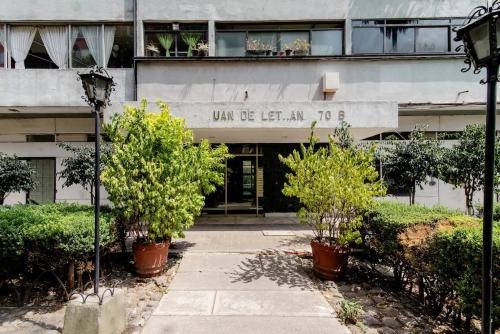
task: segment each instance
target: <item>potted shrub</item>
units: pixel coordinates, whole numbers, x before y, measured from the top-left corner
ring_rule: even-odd
[[[183,119],[172,116],[166,103],[158,102],[160,113],[150,113],[147,109],[147,100],[142,100],[139,107],[126,106],[123,114],[114,116],[110,123],[105,125],[105,130],[112,143],[113,152],[107,160],[101,178],[115,209],[123,218],[129,233],[135,238],[133,249],[136,271],[139,276],[150,277],[161,273],[166,264],[169,245],[172,238],[184,237],[184,231],[193,225],[195,217],[199,215],[204,204],[204,196],[214,191],[216,186],[224,183],[224,164],[227,157],[227,147],[223,145],[212,148],[206,139],[195,145],[192,132],[187,129]]]
[[[170,50],[173,44],[174,40],[174,35],[172,34],[167,34],[158,34],[156,35],[158,40],[165,51],[165,55],[166,57],[170,57]],[[156,52],[159,54],[159,51]]]
[[[193,56],[193,50],[195,50],[198,43],[202,37],[202,33],[196,32],[182,32],[180,35],[183,41],[188,47],[187,56],[189,57]]]
[[[309,51],[311,46],[306,40],[300,39],[296,39],[293,43],[293,54],[297,56],[305,56],[309,55]]]
[[[157,57],[161,54],[160,53],[159,49],[155,44],[151,43],[146,46],[147,55],[153,57]]]
[[[374,147],[367,150],[363,148],[354,146],[347,127],[338,128],[329,139],[328,146],[317,147],[318,139],[314,135],[314,123],[309,140],[309,146],[301,145],[300,151],[295,151],[287,157],[280,156],[280,160],[292,171],[286,175],[287,179],[282,192],[287,196],[298,198],[301,207],[297,214],[303,224],[310,225],[315,235],[311,242],[314,272],[318,276],[325,279],[332,280],[342,277],[345,272],[347,265],[349,246],[352,242],[361,242],[360,230],[363,220],[364,212],[376,204],[374,197],[384,195],[385,189],[383,184],[374,165]]]
[[[209,45],[208,43],[200,42],[197,46],[198,56],[203,57],[204,57],[208,56],[209,52]]]
[[[266,44],[259,40],[248,40],[247,43],[246,47],[246,51],[247,55],[252,56],[262,56],[266,55],[268,47]]]
[[[285,54],[283,55],[290,56],[291,56],[293,51],[291,47],[287,44],[285,44],[284,47],[284,51],[280,51]]]

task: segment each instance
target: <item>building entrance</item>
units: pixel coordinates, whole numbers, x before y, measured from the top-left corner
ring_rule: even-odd
[[[253,214],[258,215],[263,213],[262,207],[263,203],[263,178],[262,155],[259,151],[258,145],[252,144],[250,145],[228,145],[233,158],[226,160],[225,177],[225,181],[223,186],[218,187],[216,192],[207,196],[205,207],[203,211],[204,214],[221,214],[225,215],[232,214]]]

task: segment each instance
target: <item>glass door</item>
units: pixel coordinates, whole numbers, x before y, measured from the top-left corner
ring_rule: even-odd
[[[225,184],[217,189],[215,192],[207,196],[205,200],[205,206],[203,210],[204,214],[257,214],[262,213],[263,181],[262,165],[259,156],[256,145],[232,145],[229,152],[234,156],[226,161],[225,180]]]

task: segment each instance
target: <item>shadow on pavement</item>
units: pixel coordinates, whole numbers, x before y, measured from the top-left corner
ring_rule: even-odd
[[[264,252],[248,258],[241,262],[235,270],[231,274],[231,278],[233,283],[239,282],[248,283],[262,278],[266,278],[274,282],[279,286],[286,286],[292,288],[298,288],[302,290],[314,291],[315,285],[311,279],[310,275],[302,266],[300,258],[294,255],[285,254],[280,252],[271,251],[269,252]]]

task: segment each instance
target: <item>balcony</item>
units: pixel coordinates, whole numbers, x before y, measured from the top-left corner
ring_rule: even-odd
[[[81,82],[77,81],[77,69],[66,70],[48,69],[35,69],[13,70],[0,70],[0,100],[1,107],[72,107],[87,106],[81,98],[83,93]],[[133,69],[109,69],[110,74],[113,76],[116,84],[116,90],[111,97],[111,101],[122,101],[131,100],[133,96]],[[83,68],[79,71],[85,71]]]

